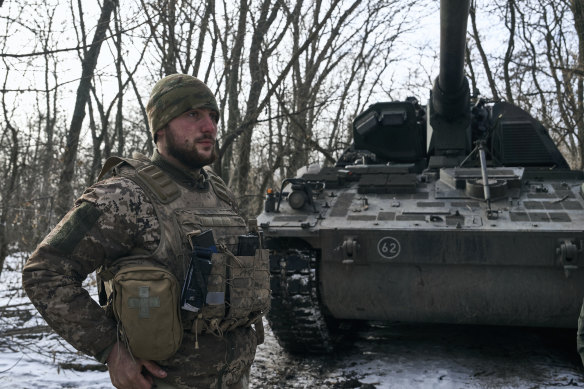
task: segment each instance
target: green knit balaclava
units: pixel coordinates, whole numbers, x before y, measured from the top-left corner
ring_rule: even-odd
[[[171,120],[189,110],[199,108],[207,108],[219,112],[218,106],[215,97],[209,88],[201,81],[195,77],[183,74],[175,74],[164,77],[156,83],[151,93],[149,101],[146,108],[150,129],[153,135],[159,130],[168,124]]]

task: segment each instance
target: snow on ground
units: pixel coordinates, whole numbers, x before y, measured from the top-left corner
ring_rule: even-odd
[[[251,373],[250,388],[409,388],[418,389],[441,388],[515,388],[519,389],[578,388],[584,387],[584,370],[575,349],[574,330],[563,330],[418,324],[414,325],[373,323],[357,332],[353,343],[345,349],[326,356],[291,356],[280,347],[266,322],[266,342],[260,346]],[[93,359],[78,353],[58,336],[50,331],[31,304],[20,287],[20,273],[25,259],[25,255],[14,255],[8,259],[0,278],[0,388],[20,389],[61,388],[112,388],[107,371]],[[86,283],[88,288],[95,291],[90,278]]]
[[[36,311],[21,287],[21,271],[26,258],[23,253],[7,258],[4,270],[0,276],[0,388],[22,389],[35,388],[51,389],[56,388],[111,388],[108,371],[78,371],[70,368],[77,366],[85,366],[85,369],[104,367],[93,359],[77,352],[57,335],[49,330],[46,323]],[[88,288],[92,280],[87,280]]]

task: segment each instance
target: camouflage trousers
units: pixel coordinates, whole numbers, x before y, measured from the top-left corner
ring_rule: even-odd
[[[224,386],[225,389],[249,389],[249,370],[241,377],[240,381],[228,386]],[[154,378],[154,383],[153,388],[160,389],[180,389],[180,388],[164,381],[156,378]]]
[[[177,353],[168,360],[158,362],[161,367],[165,369],[168,375],[164,380],[154,380],[158,388],[164,388],[185,389],[189,388],[214,389],[248,389],[248,384],[250,367],[254,359],[257,342],[255,331],[250,327],[244,328],[240,327],[226,333],[221,338],[211,334],[199,335],[196,340],[194,333],[185,332],[181,346]],[[199,349],[195,348],[195,341],[198,341]]]

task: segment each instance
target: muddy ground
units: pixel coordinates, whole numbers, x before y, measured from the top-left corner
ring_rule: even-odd
[[[269,330],[265,344],[259,348],[251,380],[253,387],[282,388],[314,388],[321,387],[344,388],[569,388],[584,387],[584,369],[575,348],[574,330],[539,329],[496,327],[440,325],[415,325],[380,323],[371,323],[356,334],[356,340],[348,347],[331,355],[321,356],[290,356],[280,348]]]

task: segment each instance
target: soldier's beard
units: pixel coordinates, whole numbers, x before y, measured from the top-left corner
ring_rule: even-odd
[[[204,139],[213,139],[209,136],[205,135],[197,139],[192,143],[186,144],[186,145],[178,143],[171,132],[167,130],[167,141],[166,145],[167,153],[175,158],[188,168],[195,169],[199,169],[214,162],[217,157],[217,152],[214,145],[211,155],[207,157],[200,154],[196,147],[196,141]]]

